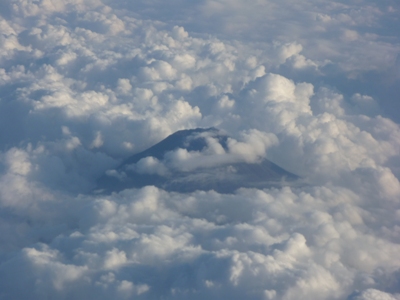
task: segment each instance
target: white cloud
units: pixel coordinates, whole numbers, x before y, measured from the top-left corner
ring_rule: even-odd
[[[354,299],[373,300],[377,299],[388,300],[392,300],[399,299],[400,296],[398,295],[392,295],[378,290],[372,289],[367,289],[367,290],[362,292],[361,294],[354,298]]]
[[[135,171],[139,173],[150,174],[157,174],[163,176],[167,175],[168,173],[168,169],[164,166],[165,165],[156,158],[150,156],[140,160],[134,165],[128,166],[127,169]]]
[[[244,142],[238,142],[232,139],[228,139],[228,145],[229,153],[235,154],[241,156],[244,161],[249,162],[255,162],[266,156],[267,149],[272,146],[279,144],[277,137],[273,134],[266,134],[257,130],[251,130],[247,133],[244,133],[243,136]]]
[[[94,299],[205,299],[399,299],[400,183],[400,132],[397,101],[399,77],[396,68],[400,49],[397,31],[396,3],[364,0],[348,3],[310,0],[248,3],[244,1],[207,0],[197,3],[140,1],[118,2],[91,0],[12,0],[0,3],[0,281],[1,297],[9,299],[77,298]],[[302,177],[302,185],[261,189],[240,189],[233,194],[200,191],[184,194],[169,192],[151,186],[109,194],[95,194],[96,181],[103,173],[126,181],[130,170],[117,169],[123,159],[150,147],[176,130],[200,127],[219,127],[229,135],[225,146],[212,134],[204,135],[206,146],[202,151],[176,149],[159,158],[148,156],[129,167],[140,174],[168,176],[176,171],[189,172],[234,162],[256,163],[265,158]]]

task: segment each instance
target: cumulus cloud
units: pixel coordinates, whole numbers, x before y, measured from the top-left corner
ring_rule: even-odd
[[[278,143],[276,136],[272,134],[268,134],[255,130],[251,130],[242,134],[242,142],[232,138],[227,139],[226,151],[216,137],[206,136],[205,141],[207,145],[202,151],[191,151],[181,148],[166,153],[162,162],[152,157],[147,157],[139,161],[135,166],[130,167],[140,172],[150,173],[156,173],[160,175],[167,175],[167,169],[189,172],[198,169],[208,168],[227,164],[240,162],[255,163],[260,161],[265,157],[268,148]]]
[[[400,299],[400,205],[400,136],[398,96],[399,78],[397,69],[399,53],[397,5],[394,1],[376,3],[368,0],[347,3],[310,0],[248,3],[244,1],[206,0],[198,3],[139,1],[114,3],[106,0],[82,0],[54,1],[9,0],[0,4],[0,299],[78,298],[93,299],[221,299]],[[291,186],[242,188],[233,193],[221,194],[211,190],[186,193],[170,192],[151,186],[108,194],[96,190],[96,180],[104,174],[125,181],[131,170],[143,176],[169,177],[176,172],[193,173],[232,163],[256,164],[266,158],[302,178],[301,184]],[[191,150],[181,146],[165,153],[161,157],[147,156],[121,171],[119,167],[126,158],[146,149],[178,130],[213,126],[227,133],[224,143],[213,134],[203,133],[205,148]],[[235,172],[227,167],[220,172]]]

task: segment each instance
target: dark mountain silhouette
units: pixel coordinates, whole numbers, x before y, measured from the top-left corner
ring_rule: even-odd
[[[227,151],[227,144],[228,136],[216,128],[198,128],[196,129],[184,130],[178,131],[151,147],[126,159],[123,163],[114,170],[110,170],[98,180],[97,190],[101,190],[107,193],[118,191],[128,188],[139,188],[148,185],[153,185],[169,191],[184,192],[191,192],[197,190],[214,190],[221,193],[231,193],[242,187],[252,187],[259,188],[276,187],[293,184],[299,177],[283,169],[277,165],[266,159],[258,163],[234,162],[217,162],[212,166],[205,164],[204,167],[198,167],[193,170],[185,171],[174,168],[169,168],[165,174],[150,173],[144,173],[135,169],[136,164],[142,160],[151,157],[161,162],[165,160],[165,154],[180,148],[185,149],[189,152],[194,151],[202,151],[208,147],[206,137],[211,137],[218,142]]]

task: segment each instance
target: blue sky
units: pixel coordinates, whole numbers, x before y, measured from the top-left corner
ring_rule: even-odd
[[[0,299],[84,298],[89,299],[364,299],[400,299],[400,229],[400,116],[400,35],[400,5],[395,1],[338,1],[304,0],[263,1],[219,0],[187,1],[5,0],[0,6]],[[92,194],[97,178],[118,166],[124,159],[149,147],[178,130],[213,126],[231,135],[232,153],[225,153],[216,141],[203,152],[169,153],[170,164],[192,167],[194,156],[197,165],[205,164],[218,155],[227,159],[234,153],[252,162],[264,157],[300,176],[308,183],[304,186],[261,189],[240,189],[234,194],[219,194],[213,191],[184,194],[167,192],[157,188],[129,189],[109,195]],[[141,164],[151,173],[155,165]]]

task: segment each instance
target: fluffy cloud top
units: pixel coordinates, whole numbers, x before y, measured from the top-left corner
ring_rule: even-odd
[[[60,1],[6,0],[0,4],[0,299],[78,298],[93,299],[222,299],[400,299],[400,182],[399,70],[398,4],[394,0],[377,3],[367,0],[346,3],[311,0],[271,2],[259,1],[251,5],[244,1],[204,0],[195,4],[181,1],[119,1],[82,0]],[[220,128],[230,135],[225,149],[213,136],[206,136],[207,146],[203,151],[173,150],[160,159],[148,157],[131,166],[137,173],[165,175],[176,169],[190,172],[229,161],[256,162],[266,158],[303,178],[303,186],[256,189],[243,188],[232,194],[198,191],[184,194],[165,191],[151,186],[109,194],[93,194],[97,178],[108,172],[110,176],[125,176],[114,171],[124,159],[149,147],[177,130],[213,126]]]

